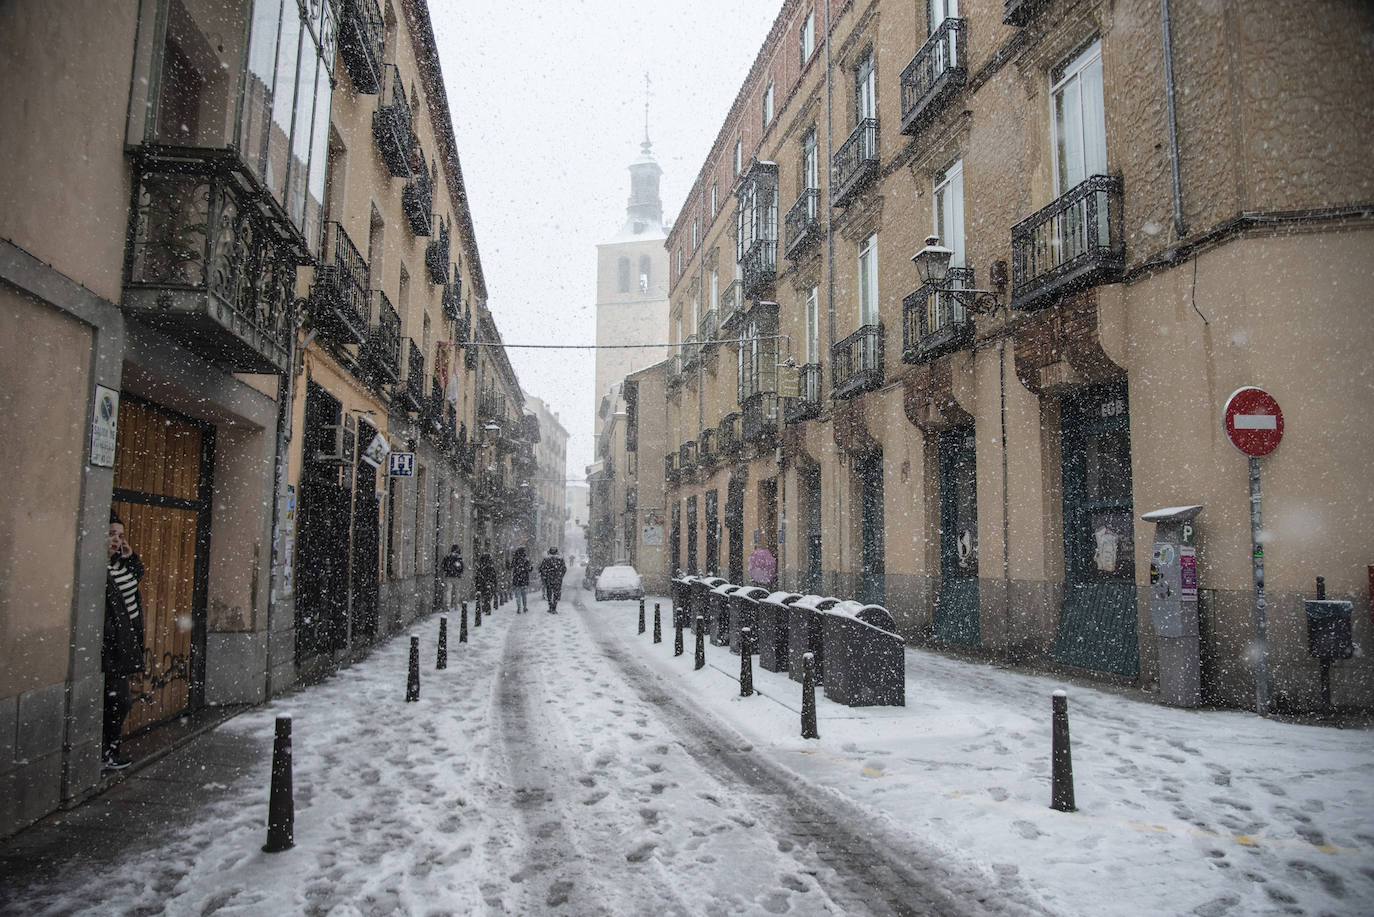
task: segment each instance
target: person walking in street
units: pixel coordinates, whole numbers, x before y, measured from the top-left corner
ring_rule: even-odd
[[[477,559],[475,574],[475,586],[478,596],[479,605],[484,615],[491,613],[498,585],[498,572],[494,562],[488,550],[483,550]]]
[[[144,671],[144,652],[145,634],[139,585],[145,571],[142,561],[127,540],[125,526],[115,512],[111,509],[107,543],[107,578],[101,663],[105,676],[102,748],[102,763],[105,769],[117,770],[128,766],[129,760],[120,755],[123,724],[131,706],[130,677]]]
[[[556,614],[557,603],[561,595],[562,581],[568,569],[560,556],[556,547],[550,547],[547,554],[539,566],[539,571],[543,585],[549,613]]]
[[[454,594],[458,579],[463,575],[465,569],[459,544],[453,544],[450,550],[441,561],[441,572],[445,579],[446,594],[445,599],[445,609],[452,612],[454,605]]]
[[[518,547],[514,553],[511,565],[511,582],[516,601],[516,613],[524,613],[528,611],[526,593],[532,566],[524,547]]]

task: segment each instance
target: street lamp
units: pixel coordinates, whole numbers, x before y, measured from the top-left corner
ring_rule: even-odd
[[[1001,304],[997,293],[991,291],[950,286],[948,278],[953,251],[939,244],[939,236],[932,235],[925,238],[925,247],[912,257],[922,282],[940,292],[952,297],[968,311],[985,314],[994,312]],[[1005,285],[1005,262],[998,261],[994,263],[990,272],[994,283],[1000,287]],[[1002,279],[998,280],[999,273]]]

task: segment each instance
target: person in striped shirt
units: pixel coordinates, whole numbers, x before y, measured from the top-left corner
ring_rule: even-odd
[[[111,509],[107,546],[108,561],[102,653],[102,669],[105,675],[102,762],[105,769],[121,769],[131,763],[119,753],[124,720],[131,706],[130,677],[144,670],[144,646],[145,636],[139,584],[144,574],[144,565],[127,540],[124,525],[116,513]]]

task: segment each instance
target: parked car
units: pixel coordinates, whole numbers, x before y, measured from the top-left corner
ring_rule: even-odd
[[[632,565],[622,562],[606,566],[596,579],[595,590],[596,601],[603,601],[609,599],[642,599],[644,595],[641,577]]]

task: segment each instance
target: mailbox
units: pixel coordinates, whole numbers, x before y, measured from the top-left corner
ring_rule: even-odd
[[[1201,504],[1160,509],[1144,514],[1142,520],[1156,524],[1156,531],[1152,551],[1149,578],[1149,605],[1159,649],[1159,681],[1161,697],[1165,703],[1183,707],[1196,707],[1201,699],[1200,631],[1198,609],[1198,581],[1194,520],[1202,508]]]

